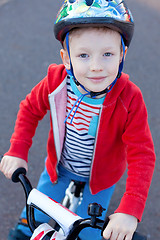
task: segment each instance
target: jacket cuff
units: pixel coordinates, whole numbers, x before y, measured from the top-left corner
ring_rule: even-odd
[[[20,142],[15,141],[17,142],[12,142],[12,143],[8,151],[9,152],[7,152],[3,155],[7,155],[16,157],[21,158],[27,162],[28,162],[28,156],[29,148],[28,144]]]
[[[141,221],[143,213],[145,206],[144,200],[141,199],[136,196],[130,195],[124,195],[122,199],[121,200],[119,207],[116,209],[115,213],[123,213],[128,214],[134,216],[139,220],[137,221]]]

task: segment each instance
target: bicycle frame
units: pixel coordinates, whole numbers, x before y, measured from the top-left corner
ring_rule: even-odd
[[[60,233],[62,232],[57,232],[47,224],[40,225],[40,227],[35,231],[33,235],[33,240],[35,233],[37,236],[37,230],[40,235],[39,230],[41,233],[41,228],[47,233],[51,232],[53,235],[52,237],[57,240],[61,239],[72,240],[76,238],[81,230],[84,228],[89,227],[102,229],[104,224],[104,221],[97,218],[96,217],[96,216],[100,216],[103,209],[101,206],[95,203],[94,204],[90,206],[90,210],[91,218],[87,219],[84,219],[79,216],[57,202],[40,192],[36,189],[33,189],[29,194],[27,202],[27,205],[32,208],[35,208],[43,212],[49,216],[57,222],[60,226],[63,231],[64,234]]]
[[[83,191],[85,184],[85,182],[81,182],[73,180],[72,179],[68,187],[65,192],[65,196],[62,201],[61,204],[73,212],[76,212],[77,208],[81,203],[83,196]]]
[[[100,205],[96,203],[90,204],[88,210],[88,214],[92,217],[85,219],[82,218],[63,206],[47,196],[36,189],[33,189],[28,179],[25,175],[25,170],[21,168],[16,170],[12,176],[12,182],[16,182],[20,181],[24,189],[26,197],[27,216],[28,224],[33,234],[30,240],[75,240],[78,236],[81,230],[87,227],[97,228],[103,231],[109,222],[108,217],[105,222],[97,217],[102,216],[102,211],[104,210]],[[39,227],[36,226],[34,216],[34,208],[38,209],[46,214],[56,221],[60,226],[63,232],[58,232],[46,223],[41,224]],[[133,236],[132,240],[147,240],[147,238],[135,232]]]

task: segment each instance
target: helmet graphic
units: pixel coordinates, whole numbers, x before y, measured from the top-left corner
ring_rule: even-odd
[[[55,36],[59,41],[63,42],[66,34],[68,32],[74,28],[78,27],[101,26],[105,26],[114,30],[118,31],[122,36],[124,40],[125,45],[129,47],[133,34],[134,28],[134,24],[132,14],[123,0],[65,0],[58,14],[54,27],[54,32]]]

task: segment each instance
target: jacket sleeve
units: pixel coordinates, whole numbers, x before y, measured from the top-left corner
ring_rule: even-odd
[[[127,146],[127,154],[128,170],[127,174],[128,174],[126,185],[126,191],[122,198],[119,206],[116,212],[120,212],[129,214],[134,216],[141,220],[151,182],[155,164],[155,156],[153,142],[148,123],[146,106],[145,105],[142,94],[139,90],[132,98],[128,107],[128,117],[125,130],[122,138],[124,142]]]
[[[9,150],[5,155],[15,156],[23,159],[27,161],[28,161],[28,151],[32,144],[32,139],[35,133],[38,123],[38,121],[42,119],[49,109],[48,92],[48,81],[46,76],[39,84],[38,84],[32,89],[31,93],[27,95],[25,100],[23,100],[20,104],[20,108],[18,112],[15,128],[10,141],[11,141],[10,149]]]

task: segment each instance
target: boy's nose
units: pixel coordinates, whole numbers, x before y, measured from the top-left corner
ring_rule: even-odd
[[[102,71],[103,69],[102,65],[99,59],[97,58],[93,58],[90,63],[90,70],[93,71]]]

